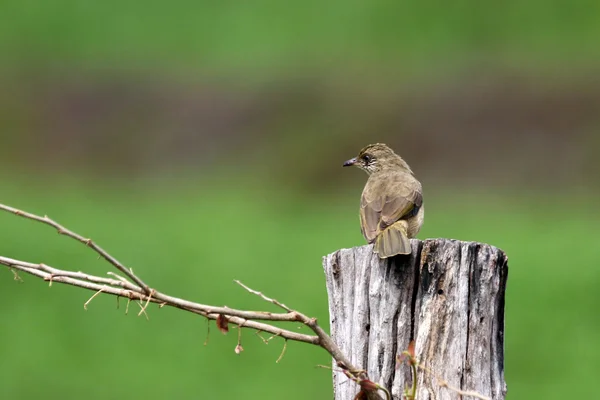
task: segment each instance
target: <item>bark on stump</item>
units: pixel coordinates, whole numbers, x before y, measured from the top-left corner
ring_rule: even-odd
[[[331,333],[333,339],[356,367],[367,371],[370,379],[391,391],[394,399],[401,399],[405,386],[411,386],[410,368],[404,363],[396,369],[396,357],[406,350],[411,340],[415,339],[415,355],[420,364],[428,368],[450,385],[464,390],[474,391],[494,399],[504,399],[506,392],[503,355],[505,290],[508,271],[506,255],[501,250],[486,244],[443,239],[421,240],[411,239],[412,254],[381,260],[372,251],[372,245],[339,250],[323,258],[328,290]],[[417,400],[436,399],[461,399],[460,395],[441,385],[433,375],[419,369]],[[352,400],[360,389],[342,373],[333,372],[334,400]]]

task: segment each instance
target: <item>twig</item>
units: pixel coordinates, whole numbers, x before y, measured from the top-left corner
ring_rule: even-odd
[[[311,318],[286,306],[274,299],[268,297],[261,293],[250,288],[236,279],[235,282],[251,293],[257,295],[266,301],[283,308],[291,314],[295,316],[295,320],[300,322],[309,327],[317,336],[319,340],[318,344],[329,352],[337,362],[338,367],[351,372],[354,375],[358,373],[358,376],[363,378],[367,375],[364,372],[354,368],[349,360],[341,351],[331,338],[318,324],[316,318]]]
[[[45,280],[52,280],[58,283],[64,283],[95,291],[100,290],[103,284],[107,286],[105,293],[143,301],[147,301],[149,297],[141,288],[129,282],[95,276],[79,272],[57,269],[44,264],[37,264],[0,256],[0,264],[21,271],[37,276]],[[162,304],[202,314],[223,314],[250,320],[259,320],[293,322],[297,321],[296,313],[274,313],[268,312],[239,310],[226,307],[219,307],[197,303],[168,295],[155,291],[154,295],[150,298],[150,302]],[[292,332],[297,338],[310,336]],[[276,335],[281,330],[272,330],[266,331]],[[303,340],[310,343],[315,340]]]
[[[85,238],[78,234],[73,232],[51,219],[47,216],[41,217],[34,214],[28,213],[6,205],[0,204],[0,209],[7,211],[19,216],[46,224],[57,229],[58,233],[72,238],[82,243],[91,248],[111,264],[142,288],[145,293],[150,293],[150,288],[139,278],[131,271],[123,265],[115,258],[109,254],[89,238]]]
[[[252,289],[245,285],[240,281],[238,280],[234,280],[235,284],[236,283],[242,287],[249,292],[256,295],[260,297],[264,300],[273,304],[280,307],[286,311],[290,312],[294,311],[293,310],[276,300],[268,297],[266,296],[261,292]]]
[[[312,344],[319,345],[319,337],[299,333],[260,322],[260,320],[279,321],[296,321],[295,316],[290,314],[279,314],[251,311],[238,310],[225,307],[217,307],[205,305],[162,294],[157,292],[149,302],[163,304],[201,315],[209,319],[215,320],[220,313],[228,315],[231,323],[239,324],[244,323],[244,327],[260,330],[292,340]],[[44,279],[52,278],[55,283],[62,283],[94,291],[98,291],[104,287],[103,293],[128,298],[129,301],[134,300],[146,301],[150,298],[139,287],[132,284],[126,284],[120,281],[112,280],[117,287],[107,283],[111,279],[70,271],[66,271],[43,265],[31,263],[0,256],[0,264]]]

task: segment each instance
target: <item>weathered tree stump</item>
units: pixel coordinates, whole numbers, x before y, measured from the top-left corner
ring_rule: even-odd
[[[466,391],[473,391],[493,399],[504,399],[506,393],[503,356],[505,290],[508,271],[506,255],[501,250],[486,244],[443,239],[421,240],[412,239],[412,254],[381,260],[372,251],[372,245],[340,250],[323,258],[328,290],[331,331],[333,339],[356,367],[366,370],[371,380],[389,389],[395,399],[401,399],[405,386],[410,386],[412,381],[410,369],[405,363],[396,368],[396,357],[409,347],[410,340],[415,340],[415,354],[419,364],[434,372],[430,374],[423,369],[418,370],[417,399],[461,399],[460,395],[443,385],[436,377],[441,378],[451,386]],[[360,389],[342,373],[334,372],[333,377],[335,400],[352,400]]]

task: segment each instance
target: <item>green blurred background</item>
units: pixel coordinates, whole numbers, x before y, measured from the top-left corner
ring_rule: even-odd
[[[199,302],[251,309],[272,309],[231,282],[236,278],[328,324],[328,309],[321,257],[340,248],[364,244],[358,228],[357,199],[367,176],[356,170],[343,170],[340,165],[368,143],[386,142],[407,160],[423,184],[428,213],[420,238],[441,237],[488,242],[508,252],[510,269],[506,303],[505,370],[510,399],[592,398],[600,368],[599,214],[600,146],[600,2],[543,1],[486,3],[476,1],[442,2],[319,1],[287,2],[28,1],[6,0],[0,3],[0,202],[53,218],[97,242],[160,291]],[[206,321],[181,311],[150,307],[150,321],[125,313],[112,297],[97,297],[85,312],[82,305],[92,294],[80,289],[47,284],[27,275],[18,284],[7,269],[0,270],[0,377],[0,398],[205,398],[326,399],[332,396],[330,373],[314,366],[330,362],[324,350],[291,342],[281,363],[276,364],[283,342],[275,339],[265,346],[251,330],[242,333],[243,354],[235,355],[236,331],[224,336],[214,328],[205,347]],[[84,247],[39,224],[0,213],[0,255],[103,275],[112,268]]]

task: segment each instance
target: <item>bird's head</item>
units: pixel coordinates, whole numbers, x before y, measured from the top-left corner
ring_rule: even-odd
[[[395,169],[404,170],[412,175],[412,171],[406,162],[391,149],[387,145],[380,143],[372,144],[365,147],[359,152],[358,156],[344,162],[343,166],[355,166],[363,170],[369,175],[388,169]]]

